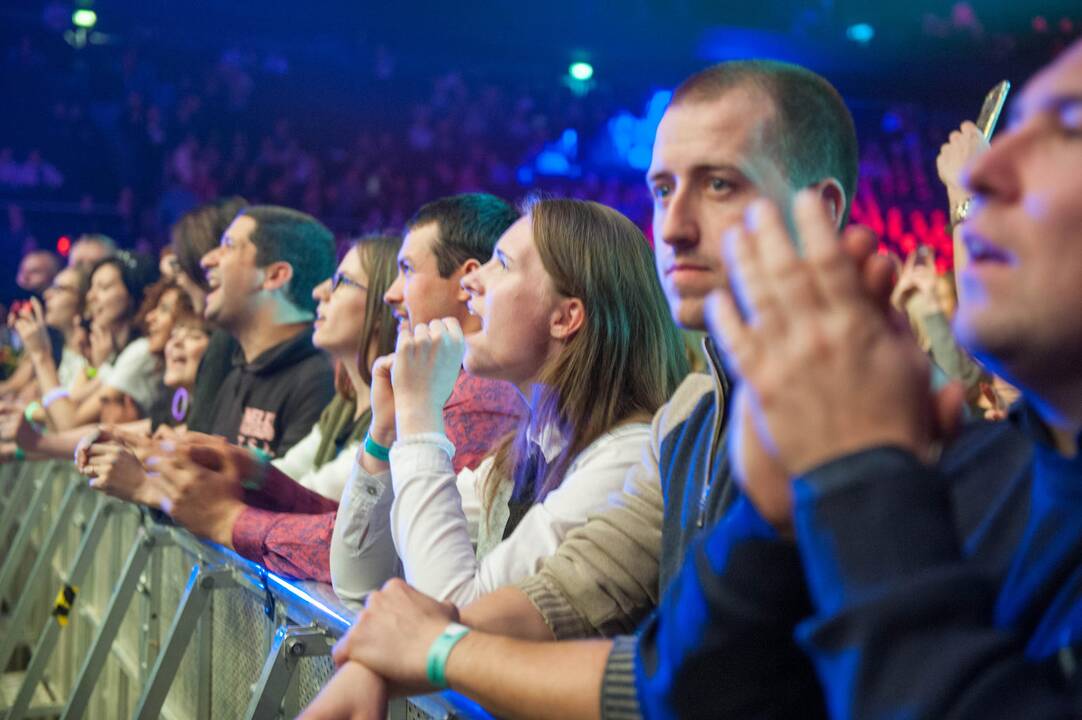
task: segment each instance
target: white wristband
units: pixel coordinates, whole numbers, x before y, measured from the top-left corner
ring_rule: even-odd
[[[65,387],[56,387],[44,394],[41,403],[43,408],[48,409],[52,403],[62,398],[70,398],[70,392]]]

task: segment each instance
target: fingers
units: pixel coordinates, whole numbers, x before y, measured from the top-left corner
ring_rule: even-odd
[[[737,304],[729,290],[725,289],[717,289],[708,296],[705,307],[706,323],[711,336],[718,344],[728,359],[732,370],[739,375],[744,373],[746,368],[753,366],[756,348],[753,336],[749,333]]]
[[[803,190],[798,193],[794,202],[794,221],[805,247],[805,254],[812,269],[813,278],[821,298],[829,304],[845,304],[862,295],[855,266],[843,251],[835,225],[818,193],[813,190]]]
[[[722,250],[732,298],[738,311],[747,323],[762,327],[773,327],[782,324],[780,312],[770,287],[770,279],[764,272],[754,243],[743,227],[735,226],[726,231],[722,241],[723,245]]]
[[[44,317],[44,311],[41,302],[35,297],[31,297],[30,301],[30,305],[33,317],[37,324],[42,326],[45,324]]]

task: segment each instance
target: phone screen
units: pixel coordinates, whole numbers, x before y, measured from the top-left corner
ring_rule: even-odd
[[[986,139],[990,139],[1006,101],[1011,85],[1009,81],[1003,80],[989,91],[984,100],[976,124]]]

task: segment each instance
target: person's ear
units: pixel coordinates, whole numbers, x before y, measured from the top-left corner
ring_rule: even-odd
[[[567,342],[581,329],[585,322],[585,308],[583,303],[579,298],[571,297],[562,299],[553,311],[550,321],[550,336],[555,339]]]
[[[469,258],[460,266],[455,275],[458,283],[458,291],[456,297],[459,302],[464,303],[468,302],[470,298],[470,294],[467,289],[463,287],[461,280],[469,274],[480,268],[482,264],[476,258]]]
[[[282,289],[288,286],[293,276],[293,267],[287,262],[283,261],[279,261],[270,264],[263,268],[263,279],[260,287],[265,290],[272,291]]]
[[[838,180],[834,178],[826,178],[812,186],[817,192],[838,229],[841,229],[841,223],[845,213],[846,205],[846,197],[845,192]]]

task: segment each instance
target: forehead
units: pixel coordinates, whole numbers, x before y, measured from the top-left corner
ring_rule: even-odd
[[[343,256],[338,266],[339,270],[347,273],[353,276],[364,275],[361,256],[365,249],[363,245],[357,244],[346,253]]]
[[[666,110],[657,130],[649,174],[663,172],[679,174],[699,165],[733,165],[743,168],[749,168],[767,163],[774,165],[774,160],[767,150],[766,134],[774,114],[774,104],[767,93],[753,86],[737,86],[710,100],[686,100],[671,106]]]
[[[57,274],[54,280],[54,284],[74,287],[78,285],[78,274],[76,270],[72,269],[64,269]]]
[[[437,222],[429,222],[412,228],[405,234],[399,253],[399,258],[408,259],[416,263],[433,254],[434,245],[438,237],[439,229]]]
[[[110,263],[100,267],[94,273],[92,279],[92,283],[98,285],[111,283],[120,279],[120,271],[114,264]]]
[[[518,260],[522,260],[532,254],[536,255],[533,239],[532,226],[529,215],[519,219],[508,228],[499,239],[496,246],[499,250]]]
[[[227,228],[225,233],[231,240],[235,242],[248,240],[255,229],[257,225],[256,221],[248,215],[238,215]]]

